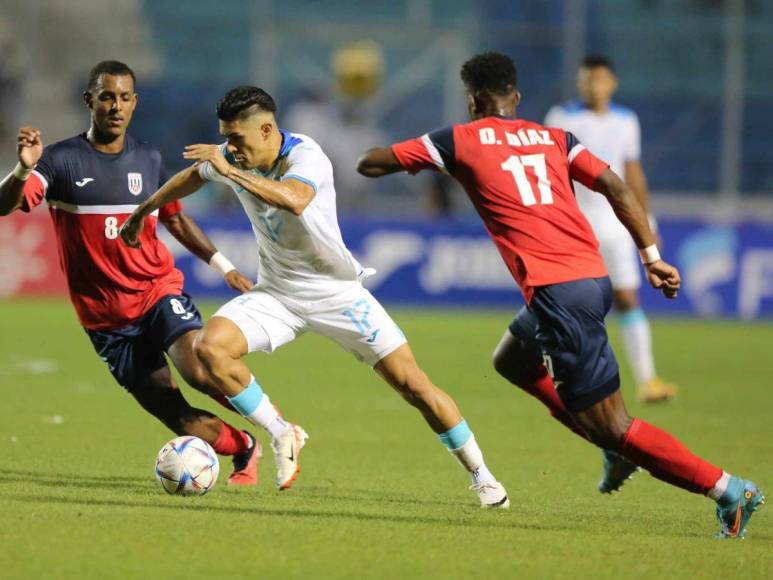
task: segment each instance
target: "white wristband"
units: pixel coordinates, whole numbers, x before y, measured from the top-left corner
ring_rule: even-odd
[[[639,250],[640,255],[642,264],[650,264],[657,261],[661,259],[659,251],[656,245],[653,244],[645,248]]]
[[[24,181],[28,180],[28,179],[32,172],[34,168],[26,168],[19,163],[17,163],[12,173],[18,180]]]
[[[229,272],[236,269],[234,265],[220,252],[218,251],[210,258],[209,265],[223,276],[225,276]]]

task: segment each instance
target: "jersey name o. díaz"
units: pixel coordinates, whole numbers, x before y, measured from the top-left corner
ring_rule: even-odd
[[[523,120],[499,116],[491,116],[473,122],[442,128],[391,147],[401,166],[413,174],[425,168],[447,172],[459,181],[468,194],[507,266],[529,302],[534,287],[606,275],[606,269],[598,250],[598,243],[587,221],[578,208],[571,181],[576,180],[590,187],[608,165],[595,157],[570,133]]]
[[[70,296],[82,326],[91,330],[116,329],[132,323],[146,313],[159,299],[168,294],[180,294],[183,284],[183,274],[176,269],[170,252],[156,236],[157,215],[147,217],[141,238],[141,249],[128,248],[119,238],[118,233],[123,223],[136,207],[154,193],[167,177],[158,150],[127,135],[123,150],[116,154],[101,153],[92,147],[84,133],[45,147],[42,156],[24,187],[23,211],[28,211],[46,200],[55,229],[61,266],[66,276]],[[163,216],[172,216],[182,209],[178,201],[159,210]]]

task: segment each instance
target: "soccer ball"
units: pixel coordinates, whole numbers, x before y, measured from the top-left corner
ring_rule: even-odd
[[[158,452],[155,469],[156,478],[165,491],[170,494],[183,495],[204,495],[214,487],[219,473],[219,461],[212,447],[202,439],[192,436],[181,436],[170,441]]]

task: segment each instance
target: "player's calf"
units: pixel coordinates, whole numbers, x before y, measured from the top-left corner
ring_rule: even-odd
[[[438,435],[441,442],[470,475],[472,484],[470,489],[477,494],[482,508],[509,508],[509,501],[506,490],[496,479],[485,464],[482,452],[466,421],[462,418],[456,404],[450,396],[433,384],[427,376],[418,366],[409,347],[405,345],[383,359],[376,365],[375,370],[411,404],[421,412],[430,426]]]

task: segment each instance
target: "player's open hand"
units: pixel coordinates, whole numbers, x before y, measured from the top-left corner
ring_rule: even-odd
[[[225,158],[219,145],[200,144],[186,145],[183,155],[184,159],[192,160],[198,163],[209,161],[214,168],[223,176],[228,177],[231,170],[231,166]]]
[[[232,289],[241,293],[245,293],[251,289],[255,284],[248,278],[241,274],[238,270],[234,269],[226,273],[224,277],[226,284]]]
[[[17,135],[17,151],[19,161],[24,168],[29,169],[34,168],[42,155],[43,147],[40,131],[36,128],[28,126],[21,127]]]
[[[655,289],[660,289],[667,298],[672,299],[676,298],[681,283],[680,274],[676,268],[662,260],[658,260],[645,266],[649,282]]]
[[[123,224],[120,229],[119,234],[123,242],[128,246],[134,248],[141,248],[140,236],[144,226],[144,219],[140,218],[137,214],[132,214]]]

